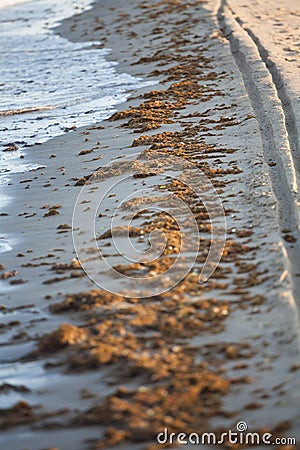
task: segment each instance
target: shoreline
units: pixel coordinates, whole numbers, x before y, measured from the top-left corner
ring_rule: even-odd
[[[35,423],[44,426],[41,439],[53,443],[53,431],[47,430],[48,412],[58,421],[58,407],[71,405],[74,395],[80,402],[80,413],[72,406],[60,418],[64,427],[93,425],[93,437],[98,440],[105,427],[104,408],[114,430],[106,433],[105,448],[113,448],[114,443],[123,442],[121,448],[142,448],[153,443],[153,430],[163,426],[163,420],[154,422],[149,418],[138,424],[138,414],[133,412],[127,425],[120,409],[118,421],[107,403],[124,401],[143,416],[144,398],[137,392],[144,386],[161,407],[156,413],[160,418],[169,409],[156,398],[155,384],[151,378],[159,377],[159,366],[172,372],[171,381],[182,382],[186,390],[191,387],[179,370],[181,364],[187,364],[190,371],[198,370],[212,395],[212,380],[217,384],[216,397],[221,398],[210,411],[209,399],[200,396],[208,411],[202,413],[202,426],[217,430],[232,426],[237,418],[244,419],[256,431],[264,427],[280,434],[279,423],[287,421],[286,435],[296,434],[299,406],[293,390],[298,381],[294,352],[298,352],[294,311],[289,297],[291,290],[287,276],[278,281],[285,270],[285,261],[278,249],[280,234],[276,224],[275,203],[261,152],[257,153],[259,136],[250,105],[228,47],[211,20],[212,11],[204,12],[202,6],[193,2],[187,6],[168,1],[166,7],[138,8],[126,6],[130,16],[117,17],[104,4],[65,21],[58,31],[73,39],[85,30],[99,27],[98,12],[101,7],[102,28],[92,32],[99,41],[104,33],[108,38],[104,45],[114,47],[111,55],[120,61],[118,70],[149,74],[152,79],[161,78],[161,84],[134,92],[134,97],[119,106],[114,119],[76,130],[29,149],[26,161],[35,161],[35,152],[48,166],[31,174],[12,177],[19,202],[7,208],[9,216],[3,218],[12,232],[22,229],[25,238],[18,248],[18,259],[9,254],[6,271],[18,270],[19,274],[8,280],[29,280],[9,294],[4,314],[7,324],[13,316],[20,322],[3,329],[2,342],[8,342],[16,334],[14,350],[8,345],[2,347],[1,360],[19,361],[20,370],[36,358],[44,376],[61,377],[61,382],[42,386],[46,393],[39,393],[29,383],[30,393],[19,395],[27,404],[32,418],[24,427]],[[186,297],[194,291],[197,283],[192,279],[152,302],[130,301],[131,307],[123,306],[124,319],[117,314],[120,298],[92,291],[95,287],[72,261],[75,256],[70,229],[57,227],[71,224],[72,211],[81,186],[74,188],[75,184],[101,166],[137,157],[142,151],[152,157],[154,151],[163,151],[164,147],[178,156],[199,162],[219,187],[221,197],[227,208],[229,257],[222,262],[218,271],[195,298],[207,305],[201,316]],[[146,358],[140,360],[136,355],[147,350],[137,336],[148,336],[149,326],[165,340],[166,359],[153,368]],[[101,354],[111,355],[111,349],[103,347],[102,339],[90,336],[90,330],[105,326],[105,316],[115,324],[116,330],[104,332],[104,342],[111,342],[130,355],[128,360],[117,353],[104,364]],[[175,296],[180,298],[187,315],[178,316],[173,325],[177,338],[159,318],[162,314],[161,303],[165,302],[164,314],[171,320],[177,310]],[[148,102],[178,102],[172,113],[156,112]],[[2,436],[17,450],[19,443],[12,424],[8,422]],[[127,333],[119,342],[115,337],[128,325],[135,341],[129,352],[126,346]],[[191,77],[198,86],[184,87],[179,96],[173,89]],[[179,346],[175,370],[169,360],[173,346]],[[54,445],[67,450],[69,444],[61,436]],[[135,431],[141,440],[141,444],[131,444]],[[88,307],[83,309],[79,299],[88,297]],[[149,91],[159,91],[161,98],[149,97]],[[34,409],[35,403],[43,403],[42,414]],[[187,399],[188,410],[200,406]],[[90,392],[81,392],[88,378]],[[143,135],[148,135],[147,145],[141,145]],[[23,411],[20,407],[13,412],[20,418]],[[211,175],[212,166],[218,168],[218,175]],[[183,14],[183,21],[176,25],[178,14]],[[70,374],[74,385],[66,389]],[[119,1],[115,3],[119,11],[125,8]],[[147,120],[148,113],[155,114],[155,120]],[[23,216],[14,217],[15,206]],[[62,321],[75,328],[61,328]],[[101,351],[92,361],[93,349]],[[153,40],[153,28],[157,30],[158,39]],[[133,365],[138,375],[129,375]],[[218,67],[218,58],[222,58],[223,68]],[[176,27],[180,27],[182,35],[176,35]],[[12,410],[9,405],[6,413],[9,418]],[[91,370],[90,364],[95,364],[98,370]],[[277,404],[283,398],[287,406]],[[205,364],[198,367],[197,358]],[[176,415],[171,426],[176,428]],[[283,383],[287,392],[279,390]],[[199,332],[204,323],[207,330]],[[85,337],[93,341],[92,348]],[[193,361],[186,360],[185,352]],[[127,62],[121,62],[123,53]],[[234,103],[237,96],[241,104]]]

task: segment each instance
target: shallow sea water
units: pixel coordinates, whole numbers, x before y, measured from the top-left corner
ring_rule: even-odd
[[[116,105],[126,100],[131,90],[150,84],[125,73],[118,73],[116,69],[117,62],[107,61],[105,57],[110,53],[110,49],[101,48],[97,42],[74,43],[53,33],[52,28],[63,19],[91,8],[91,0],[36,0],[32,1],[20,0],[1,0],[0,5],[0,188],[0,214],[8,195],[9,174],[29,171],[37,166],[25,164],[20,157],[27,147],[39,142],[43,142],[72,128],[91,124],[103,120],[111,115]],[[3,241],[0,235],[0,253],[10,249],[8,243]],[[18,151],[5,151],[13,143],[18,146]]]

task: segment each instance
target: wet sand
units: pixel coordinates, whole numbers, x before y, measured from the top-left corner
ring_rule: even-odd
[[[153,86],[136,91],[110,120],[70,132],[28,150],[24,161],[41,166],[32,172],[14,175],[8,190],[14,201],[8,204],[1,219],[3,232],[10,235],[14,251],[3,254],[1,310],[2,317],[0,357],[2,362],[0,444],[11,450],[52,448],[67,449],[104,448],[156,448],[156,434],[167,426],[170,432],[220,432],[235,428],[237,421],[246,421],[251,431],[299,438],[299,371],[297,291],[297,267],[289,268],[297,255],[296,199],[291,194],[296,183],[288,143],[283,135],[284,118],[279,106],[268,110],[269,102],[277,102],[263,78],[263,64],[256,71],[261,77],[256,83],[266,109],[267,119],[256,114],[253,93],[243,78],[243,69],[234,57],[235,42],[229,42],[223,29],[230,27],[230,18],[214,4],[197,2],[124,3],[100,1],[89,11],[65,21],[55,32],[75,41],[100,41],[112,50],[111,58],[120,61],[119,70],[157,82]],[[202,286],[197,282],[209,240],[209,220],[201,202],[192,200],[190,190],[167,179],[164,186],[192,205],[205,247],[190,273],[181,283],[164,293],[137,299],[133,296],[111,294],[98,288],[86,276],[76,258],[72,237],[72,218],[75,203],[83,184],[100,168],[105,180],[116,175],[106,167],[113,162],[115,172],[135,175],[135,182],[144,181],[151,192],[150,200],[160,195],[151,162],[164,159],[170,166],[173,155],[194,164],[212,181],[223,203],[227,224],[227,242],[221,263],[212,277]],[[138,244],[139,236],[147,235],[159,224],[169,244],[156,264],[122,264],[121,272],[138,276],[151,272],[161,273],[178,252],[180,237],[172,220],[167,216],[143,212],[131,238]],[[279,126],[271,132],[272,140],[284,150],[280,154],[267,146],[261,136],[266,119]],[[112,241],[104,228],[99,246],[110,250]],[[111,210],[122,197],[122,190],[115,189],[111,202]]]

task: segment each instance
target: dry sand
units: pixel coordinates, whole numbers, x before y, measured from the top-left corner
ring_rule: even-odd
[[[113,49],[111,58],[120,61],[119,70],[155,81],[153,87],[134,92],[113,119],[65,134],[28,150],[25,161],[40,165],[40,169],[13,177],[8,191],[14,198],[1,218],[3,233],[10,233],[15,248],[3,257],[1,309],[1,386],[0,447],[11,450],[52,448],[79,450],[91,448],[119,448],[130,449],[155,448],[155,435],[167,425],[170,431],[224,431],[240,420],[246,421],[250,430],[300,438],[299,360],[297,263],[298,259],[297,176],[296,148],[298,107],[295,81],[289,74],[274,41],[271,47],[257,27],[260,19],[253,15],[252,2],[244,9],[238,1],[229,3],[269,50],[277,69],[285,73],[281,79],[295,115],[295,128],[286,131],[286,111],[258,49],[227,6],[211,2],[120,2],[97,2],[92,10],[64,21],[56,32],[73,40],[96,40]],[[124,161],[137,161],[141,153],[151,161],[156,155],[175,155],[197,164],[217,187],[226,212],[228,235],[225,252],[218,269],[205,285],[199,285],[197,275],[203,262],[197,261],[193,272],[181,283],[168,292],[151,298],[125,298],[99,290],[81,270],[74,251],[71,231],[73,209],[85,177],[114,161],[120,171]],[[163,215],[162,222],[175,254],[178,236],[172,223]],[[157,216],[149,216],[147,225],[139,222],[137,229],[147,233],[152,230]],[[200,211],[197,215],[198,224],[205,228],[208,219]],[[142,271],[140,266],[126,265],[122,270]],[[267,9],[258,11],[263,18],[268,12],[271,26],[275,26]],[[186,202],[190,201],[189,192],[184,189],[181,194]],[[122,192],[116,188],[114,201],[122,197]],[[153,269],[160,271],[164,266],[158,263]]]

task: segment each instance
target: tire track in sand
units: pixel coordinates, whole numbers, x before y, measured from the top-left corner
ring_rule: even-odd
[[[291,102],[279,71],[275,64],[268,58],[269,54],[259,40],[249,28],[244,30],[242,21],[234,15],[226,0],[221,0],[217,13],[218,25],[223,35],[229,42],[232,55],[239,70],[257,122],[265,161],[269,166],[269,175],[273,192],[277,202],[278,223],[281,231],[288,230],[296,242],[288,242],[284,239],[285,233],[283,233],[283,250],[287,264],[287,269],[292,284],[294,300],[299,316],[300,308],[300,265],[299,200],[298,196],[300,175],[300,164],[299,139],[295,117]],[[278,142],[278,135],[274,133],[275,128],[280,134],[282,142]],[[286,154],[281,150],[283,146],[286,150]]]

